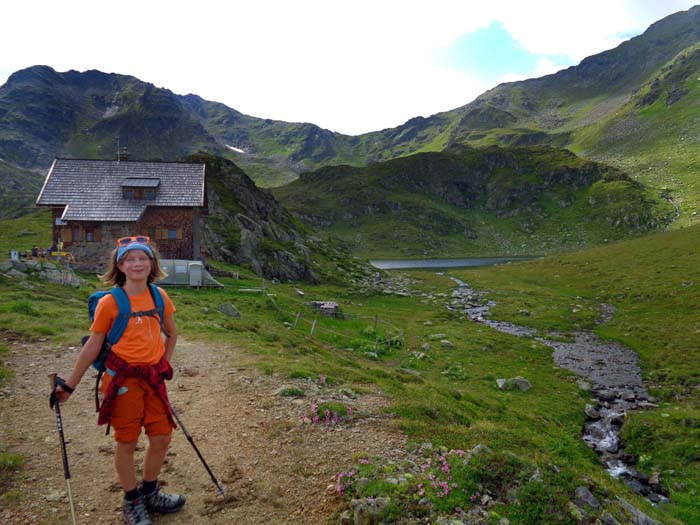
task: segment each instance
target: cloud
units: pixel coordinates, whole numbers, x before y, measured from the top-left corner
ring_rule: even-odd
[[[469,2],[461,0],[355,0],[351,1],[303,0],[259,0],[248,2],[189,1],[179,0],[123,0],[117,4],[80,0],[65,2],[37,0],[30,2],[10,2],[3,6],[4,27],[0,35],[0,48],[7,50],[0,58],[0,73],[8,73],[36,64],[46,64],[59,71],[95,69],[131,75],[181,94],[194,93],[257,117],[311,122],[333,130],[354,134],[398,125],[413,117],[460,107],[495,84],[494,77],[456,68],[438,59],[463,36],[497,23],[517,47],[531,58],[528,69],[511,70],[525,78],[613,47],[623,40],[622,34],[637,33],[668,13],[690,7],[693,2],[675,1],[619,0],[571,2],[549,0]]]

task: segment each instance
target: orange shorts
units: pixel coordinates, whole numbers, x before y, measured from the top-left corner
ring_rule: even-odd
[[[142,378],[128,377],[119,391],[110,422],[116,441],[121,442],[129,442],[136,441],[140,435],[142,426],[144,428],[148,436],[162,435],[168,435],[172,433],[172,427],[162,402],[148,382]],[[103,396],[112,379],[108,372],[102,376],[101,387]]]

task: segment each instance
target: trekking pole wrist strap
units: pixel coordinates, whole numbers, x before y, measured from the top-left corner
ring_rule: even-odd
[[[56,386],[60,386],[64,391],[70,394],[72,394],[73,393],[75,389],[67,384],[64,379],[56,375],[55,380],[55,384]]]

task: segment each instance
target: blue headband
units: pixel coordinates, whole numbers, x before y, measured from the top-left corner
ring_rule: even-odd
[[[147,244],[133,242],[125,246],[120,246],[117,251],[116,259],[117,263],[125,256],[127,252],[136,249],[144,251],[150,258],[153,258],[153,253],[151,249]]]

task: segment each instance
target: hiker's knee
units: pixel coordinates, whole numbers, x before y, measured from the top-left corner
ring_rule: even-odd
[[[148,437],[150,446],[155,450],[162,450],[167,449],[171,441],[171,434],[162,434],[160,435],[149,435]]]
[[[114,463],[117,471],[133,466],[133,460],[137,444],[137,440],[135,441],[118,441],[115,446]]]
[[[131,441],[116,441],[115,450],[115,454],[118,456],[129,455],[133,455],[137,446],[138,439]]]

